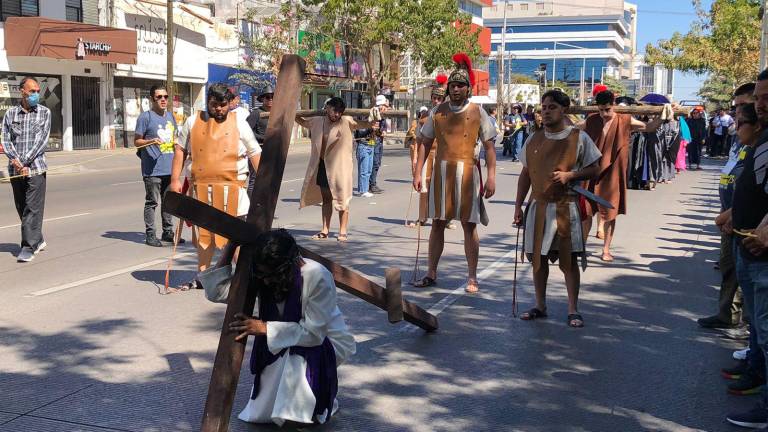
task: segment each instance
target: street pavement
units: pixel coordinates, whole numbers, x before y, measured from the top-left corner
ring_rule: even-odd
[[[581,310],[587,327],[574,330],[566,326],[567,302],[561,273],[553,266],[549,290],[549,319],[526,323],[511,315],[515,230],[511,226],[519,163],[499,161],[497,194],[487,202],[491,226],[481,227],[480,294],[465,295],[466,270],[461,231],[448,231],[436,287],[420,290],[405,284],[404,296],[438,315],[441,329],[429,335],[404,322],[390,326],[384,312],[340,290],[339,304],[358,342],[357,354],[340,369],[340,411],[329,424],[305,429],[321,431],[733,431],[723,418],[730,411],[751,407],[757,398],[728,396],[718,368],[730,365],[731,351],[743,345],[721,332],[699,330],[694,319],[714,313],[719,275],[712,268],[720,242],[711,222],[717,212],[717,165],[681,175],[672,185],[660,185],[655,192],[629,191],[629,214],[618,219],[614,264],[599,262],[599,242],[590,239],[589,269],[582,276]],[[127,151],[50,154],[51,166],[71,165],[49,175],[44,232],[49,247],[29,264],[15,262],[20,232],[9,185],[0,183],[0,237],[0,272],[3,282],[0,306],[0,432],[198,431],[225,306],[207,302],[200,291],[160,295],[170,249],[144,246],[142,211],[144,194],[136,156]],[[320,208],[297,209],[308,154],[300,149],[289,154],[274,226],[289,228],[304,246],[332,258],[382,284],[385,267],[401,267],[404,283],[412,279],[418,232],[402,225],[409,205],[410,177],[406,149],[388,146],[379,182],[385,194],[352,200],[349,244],[335,242],[338,220],[334,220],[331,240],[313,242],[307,238],[319,230]],[[248,399],[252,377],[244,361],[231,426],[231,431],[273,431],[279,428],[246,424],[235,418]],[[188,243],[180,247],[173,265],[172,283],[178,284],[194,277],[194,250]],[[532,306],[533,294],[529,263],[519,265],[517,298],[521,312]],[[426,241],[422,241],[420,267],[425,269]],[[415,196],[410,218],[417,213]]]

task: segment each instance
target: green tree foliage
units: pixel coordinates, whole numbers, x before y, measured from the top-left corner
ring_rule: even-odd
[[[338,41],[350,47],[354,52],[362,54],[369,80],[369,89],[372,95],[377,94],[383,81],[390,81],[396,76],[399,65],[406,51],[430,73],[440,67],[450,67],[452,63],[451,56],[458,51],[464,51],[473,59],[478,58],[480,49],[477,43],[477,30],[471,31],[471,16],[459,12],[456,0],[430,0],[412,1],[390,0],[307,0],[304,2],[318,6],[321,21],[315,31],[327,37],[329,42]]]
[[[609,90],[613,92],[616,95],[627,95],[628,90],[620,81],[611,76],[607,75],[603,77],[603,84],[607,86]]]
[[[730,86],[731,90],[742,83],[754,80],[758,72],[760,45],[760,0],[714,0],[709,11],[703,8],[700,0],[691,0],[699,18],[687,34],[674,33],[670,39],[660,40],[656,45],[648,44],[646,48],[646,63],[651,64],[662,64],[667,67],[687,72],[708,73]]]
[[[733,85],[722,78],[715,75],[710,75],[702,85],[698,93],[708,104],[708,108],[714,108],[722,106],[728,107],[732,101]]]
[[[540,84],[538,79],[535,78],[528,75],[520,74],[510,74],[507,79],[507,83],[512,84],[532,84],[536,85]]]

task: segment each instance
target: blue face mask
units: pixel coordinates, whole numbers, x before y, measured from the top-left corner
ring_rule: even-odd
[[[28,95],[27,100],[30,107],[36,107],[39,102],[39,93],[32,93]]]

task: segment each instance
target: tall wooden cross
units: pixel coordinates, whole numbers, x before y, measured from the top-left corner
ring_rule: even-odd
[[[228,430],[235,393],[247,340],[235,341],[235,336],[227,327],[237,313],[253,314],[257,292],[249,288],[252,253],[250,246],[258,235],[271,229],[280,189],[306,63],[297,55],[286,55],[282,60],[275,93],[275,100],[265,136],[264,147],[255,181],[257,185],[250,197],[251,204],[246,222],[218,210],[190,197],[171,192],[167,192],[162,203],[165,211],[213,233],[219,234],[240,245],[238,263],[231,287],[208,392],[201,428],[202,432],[224,432]],[[386,287],[381,287],[353,271],[302,247],[301,254],[326,266],[332,273],[338,287],[386,311],[390,322],[405,320],[428,331],[435,331],[438,326],[437,318],[418,306],[403,299],[401,293],[400,271],[396,269],[386,269]]]

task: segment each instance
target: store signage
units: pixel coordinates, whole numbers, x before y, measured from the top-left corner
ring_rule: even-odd
[[[85,41],[81,38],[78,38],[76,49],[76,59],[83,59],[87,55],[91,55],[104,56],[108,55],[111,51],[112,47],[110,44],[101,42]]]

